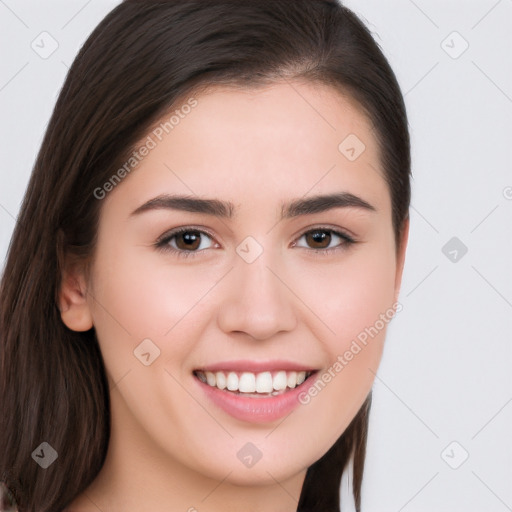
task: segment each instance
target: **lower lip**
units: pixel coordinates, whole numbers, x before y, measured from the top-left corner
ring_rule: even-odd
[[[244,396],[243,394],[237,394],[210,386],[194,376],[194,380],[199,384],[201,388],[207,396],[214,404],[233,417],[242,421],[254,423],[265,423],[277,420],[291,413],[294,409],[300,405],[299,396],[302,393],[307,393],[308,389],[314,385],[316,372],[314,372],[311,376],[298,386],[279,395],[273,396],[266,398]]]

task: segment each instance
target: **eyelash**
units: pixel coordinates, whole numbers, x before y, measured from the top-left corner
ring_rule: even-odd
[[[213,235],[207,231],[189,226],[190,227],[178,228],[159,237],[154,244],[157,249],[166,253],[170,252],[176,254],[176,256],[185,258],[190,257],[195,257],[204,250],[188,251],[175,249],[169,245],[170,241],[179,234],[191,232],[204,234],[213,239]],[[327,232],[336,235],[344,241],[339,245],[333,248],[325,249],[308,249],[314,253],[323,256],[327,256],[349,247],[358,242],[353,238],[344,232],[327,227],[321,226],[305,231],[296,239],[298,240],[309,233],[322,232]]]

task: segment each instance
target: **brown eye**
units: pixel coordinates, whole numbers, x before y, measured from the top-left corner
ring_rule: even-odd
[[[311,248],[316,249],[324,249],[328,247],[331,241],[332,237],[329,231],[324,231],[318,230],[316,231],[312,231],[305,234],[306,239]]]
[[[205,249],[212,248],[214,244],[212,236],[206,232],[201,230],[189,228],[180,228],[172,231],[163,235],[156,241],[155,246],[161,251],[175,253],[179,256],[193,256],[200,253]]]
[[[187,231],[174,235],[176,241],[176,245],[178,249],[185,250],[194,250],[198,249],[201,243],[201,233],[197,231]]]
[[[329,254],[333,251],[344,249],[357,242],[354,239],[345,233],[328,228],[321,227],[305,232],[298,240],[305,239],[305,245],[296,242],[294,245],[300,247],[304,247],[310,249],[314,252],[324,254]]]

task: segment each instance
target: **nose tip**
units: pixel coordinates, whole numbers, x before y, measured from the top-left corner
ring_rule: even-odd
[[[291,331],[297,326],[297,319],[292,300],[293,296],[287,288],[278,274],[262,261],[249,264],[244,263],[232,273],[228,287],[225,291],[225,297],[220,306],[218,314],[218,325],[225,333],[244,333],[256,340],[264,340],[272,337],[281,332]]]

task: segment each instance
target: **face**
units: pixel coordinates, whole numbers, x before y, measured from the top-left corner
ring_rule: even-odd
[[[139,447],[129,457],[151,453],[153,464],[244,486],[281,481],[303,472],[326,452],[347,427],[369,393],[381,357],[387,324],[393,315],[401,277],[403,252],[397,255],[391,218],[391,199],[381,168],[376,138],[371,125],[352,102],[327,86],[293,82],[253,89],[215,88],[194,97],[193,108],[182,108],[167,133],[159,124],[139,143],[151,149],[102,200],[98,240],[88,285],[87,304],[111,383],[112,439]],[[205,205],[196,200],[216,200]]]

